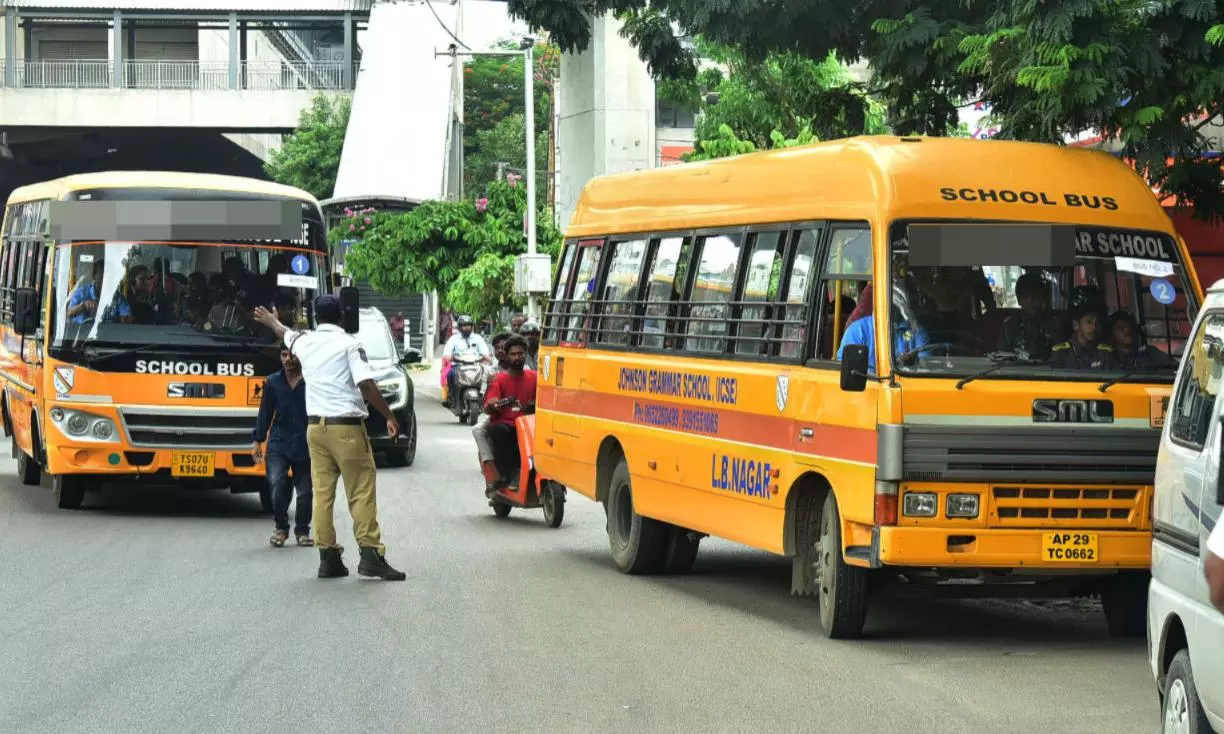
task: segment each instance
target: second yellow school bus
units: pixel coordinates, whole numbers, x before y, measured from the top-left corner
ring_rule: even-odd
[[[1142,634],[1151,538],[1150,503],[1158,441],[1174,369],[1202,295],[1183,244],[1143,180],[1108,154],[1013,142],[871,137],[596,179],[582,193],[562,253],[541,351],[534,459],[540,472],[605,505],[613,559],[627,573],[684,572],[692,568],[701,537],[717,536],[793,559],[792,592],[819,597],[821,625],[831,637],[860,635],[876,580],[981,587],[988,593],[1100,594],[1111,631]]]

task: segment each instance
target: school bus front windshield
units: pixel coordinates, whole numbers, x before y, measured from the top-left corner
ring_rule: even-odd
[[[890,240],[891,341],[892,369],[907,377],[1113,381],[1171,384],[1195,310],[1195,300],[1186,298],[1186,278],[1175,242],[1167,235],[1155,232],[1066,226],[1057,228],[1030,224],[900,223],[892,225]],[[859,340],[870,329],[849,322],[843,343]]]
[[[275,307],[283,321],[295,324],[307,316],[311,295],[327,285],[320,278],[325,269],[320,252],[288,247],[258,247],[238,243],[152,242],[66,242],[55,245],[49,355],[58,360],[89,365],[123,351],[138,349],[155,358],[160,348],[193,353],[260,352],[276,344],[275,334],[252,320],[254,306]],[[143,360],[141,371],[159,372],[157,360]]]

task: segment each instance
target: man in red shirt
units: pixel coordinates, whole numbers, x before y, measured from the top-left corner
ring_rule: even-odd
[[[488,389],[484,410],[490,417],[489,433],[494,451],[494,460],[498,479],[487,494],[491,494],[497,488],[505,487],[513,476],[520,463],[515,422],[518,417],[533,414],[535,410],[536,372],[525,367],[527,345],[524,339],[518,336],[511,336],[503,345],[506,361],[505,369],[495,376]]]

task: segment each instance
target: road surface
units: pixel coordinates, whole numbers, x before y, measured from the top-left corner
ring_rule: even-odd
[[[1111,641],[1098,612],[1081,604],[1042,606],[1021,602],[907,601],[872,613],[867,640],[835,643],[820,635],[814,602],[790,597],[788,561],[725,543],[706,541],[694,575],[648,579],[621,575],[611,565],[600,507],[572,494],[562,529],[546,529],[537,510],[495,520],[480,491],[470,434],[436,403],[436,376],[422,380],[418,391],[421,443],[416,466],[379,472],[381,519],[390,562],[408,573],[407,583],[316,579],[317,553],[311,549],[268,547],[271,524],[253,495],[116,490],[88,496],[86,510],[55,510],[49,488],[21,487],[8,460],[0,461],[0,682],[0,732],[471,732],[785,731],[906,732],[1150,732],[1157,729],[1157,702],[1145,664],[1144,641]],[[357,561],[345,509],[336,513],[351,570]]]

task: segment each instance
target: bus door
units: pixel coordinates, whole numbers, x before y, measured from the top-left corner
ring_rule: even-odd
[[[785,296],[789,318],[784,325],[782,348],[802,350],[804,368],[796,370],[790,386],[795,413],[795,449],[801,464],[824,470],[829,458],[866,459],[875,447],[862,445],[865,438],[839,429],[870,424],[874,429],[875,403],[861,393],[841,392],[838,351],[851,325],[873,314],[869,289],[872,278],[872,247],[870,227],[865,223],[837,223],[798,228],[791,234],[794,241],[788,263],[788,281]],[[874,330],[866,330],[866,341],[874,345]],[[853,331],[857,340],[861,327]]]
[[[579,434],[584,394],[590,387],[581,355],[588,341],[592,305],[597,277],[603,253],[604,239],[581,240],[567,252],[558,283],[566,282],[559,303],[558,323],[560,348],[554,357],[555,364],[549,365],[549,381],[553,387],[554,403],[553,431],[558,435],[557,453],[567,456]],[[560,446],[561,442],[569,443],[566,447]]]

